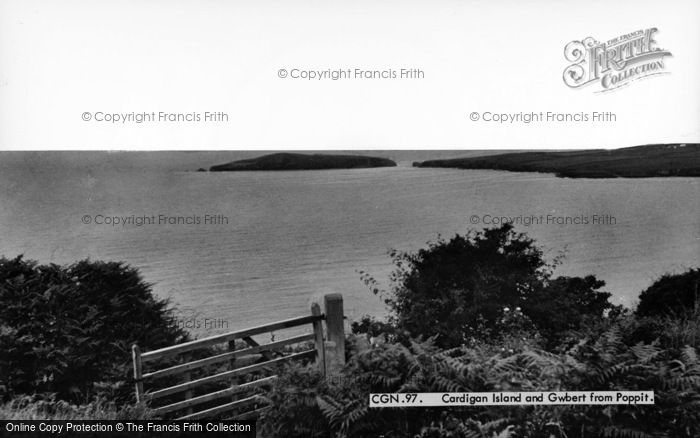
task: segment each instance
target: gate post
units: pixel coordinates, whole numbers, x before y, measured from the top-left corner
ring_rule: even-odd
[[[142,376],[142,363],[141,352],[137,344],[132,344],[132,355],[135,386],[136,396],[136,402],[140,404],[143,400],[143,394],[144,392]]]
[[[316,359],[319,371],[324,377],[326,374],[326,366],[324,337],[323,328],[323,324],[321,320],[313,322],[314,339],[317,355]],[[314,302],[311,306],[311,312],[312,316],[321,316],[320,304]]]
[[[328,294],[324,296],[324,304],[326,319],[327,339],[329,343],[326,353],[326,372],[329,374],[339,371],[345,364],[345,342],[344,325],[343,302],[342,294],[337,293],[332,294]]]

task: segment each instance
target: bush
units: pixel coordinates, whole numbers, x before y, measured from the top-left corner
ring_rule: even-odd
[[[388,321],[391,328],[383,327],[399,338],[415,337],[435,337],[435,344],[442,348],[452,348],[468,343],[470,339],[484,339],[488,336],[500,337],[498,322],[503,308],[520,308],[542,334],[548,344],[555,344],[559,334],[566,330],[578,329],[587,318],[601,318],[606,311],[614,307],[607,301],[611,294],[597,290],[605,284],[592,276],[583,278],[569,277],[552,278],[553,265],[543,259],[542,250],[526,235],[514,232],[512,225],[506,224],[500,227],[456,236],[449,240],[440,240],[415,253],[392,252],[392,256],[396,269],[392,275],[392,287],[389,293],[380,291],[375,280],[363,273],[363,279],[375,294],[382,294],[391,314]],[[353,327],[359,333],[368,330],[376,331],[382,327],[378,321],[367,318]]]
[[[606,284],[591,275],[584,277],[558,277],[545,283],[543,287],[534,288],[529,295],[523,299],[524,312],[535,322],[542,337],[547,340],[547,347],[551,349],[556,347],[569,332],[578,330],[589,322],[598,320],[608,312],[614,310],[615,316],[621,311],[621,307],[614,306],[608,301],[612,294],[598,290]]]
[[[700,304],[700,293],[699,289],[700,281],[700,269],[691,269],[684,273],[676,275],[665,275],[656,281],[647,289],[641,293],[637,313],[641,316],[674,315],[679,316],[685,313],[694,311]]]
[[[654,343],[629,345],[623,341],[635,324],[626,317],[599,327],[566,351],[556,354],[537,349],[524,342],[505,349],[499,344],[482,343],[474,346],[444,350],[436,347],[430,342],[390,343],[354,350],[341,374],[326,380],[320,378],[314,367],[288,369],[284,374],[294,374],[275,386],[271,395],[272,409],[262,422],[265,431],[293,430],[289,437],[314,436],[361,437],[367,436],[460,438],[465,437],[524,437],[579,436],[612,437],[700,437],[700,411],[696,408],[700,395],[700,362],[696,348],[688,345],[680,350],[666,349]],[[597,391],[601,390],[655,391],[655,403],[651,405],[468,406],[443,408],[368,408],[369,393],[467,392],[522,391]],[[303,423],[303,429],[294,428]],[[304,419],[296,424],[295,418]]]
[[[0,406],[0,418],[4,420],[146,420],[154,418],[153,413],[142,405],[125,405],[118,408],[114,402],[99,398],[87,404],[78,406],[62,400],[56,400],[52,398],[44,399],[28,396],[22,396]]]
[[[0,387],[5,399],[20,394],[55,394],[58,399],[83,402],[102,394],[132,400],[132,385],[128,383],[131,372],[131,343],[137,343],[145,350],[159,348],[187,340],[187,334],[175,324],[168,302],[153,296],[151,286],[143,281],[137,270],[121,263],[83,260],[69,266],[39,265],[20,256],[13,259],[0,258],[0,352]]]
[[[275,407],[271,417],[274,421],[264,421],[260,425],[264,436],[277,436],[307,438],[324,438],[328,436],[329,425],[317,404],[316,397],[327,389],[326,381],[315,365],[304,366],[297,363],[292,363],[284,367],[278,374],[279,378],[273,386],[272,390],[267,396],[267,400]]]

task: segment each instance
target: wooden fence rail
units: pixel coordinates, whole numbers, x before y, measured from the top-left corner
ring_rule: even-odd
[[[314,360],[322,374],[333,373],[345,364],[344,339],[343,303],[341,294],[331,294],[324,297],[325,314],[318,303],[311,304],[311,315],[298,317],[233,332],[213,336],[142,353],[137,344],[132,345],[132,354],[136,399],[138,403],[147,403],[159,416],[182,419],[194,419],[210,417],[221,417],[227,412],[231,418],[244,419],[255,418],[267,409],[260,394],[261,388],[271,385],[277,379],[276,375],[263,376],[284,363],[299,360]],[[251,337],[256,335],[308,325],[312,326],[311,332],[264,344],[260,344]],[[236,340],[243,341],[248,347],[236,350]],[[159,368],[144,373],[144,364]],[[222,399],[228,399],[226,403],[215,402]],[[219,346],[218,352],[211,347]],[[194,411],[196,405],[200,410]]]

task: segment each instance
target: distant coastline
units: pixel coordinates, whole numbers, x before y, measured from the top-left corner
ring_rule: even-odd
[[[292,153],[276,153],[254,158],[235,161],[224,164],[212,166],[209,170],[213,172],[228,171],[268,171],[346,169],[389,167],[398,166],[395,162],[389,159],[377,157],[353,155],[308,154]]]
[[[591,150],[556,152],[527,152],[498,154],[489,156],[426,161],[413,163],[413,167],[428,168],[490,169],[518,172],[530,172],[553,173],[558,177],[579,178],[633,178],[687,176],[695,177],[700,176],[700,144],[663,144],[639,146],[610,150]]]

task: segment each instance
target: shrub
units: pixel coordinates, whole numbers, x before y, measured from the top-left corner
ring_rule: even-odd
[[[0,417],[4,420],[146,420],[154,418],[153,413],[142,405],[125,405],[118,408],[114,402],[99,398],[85,405],[75,405],[63,400],[56,400],[52,398],[45,399],[28,396],[21,396],[9,402],[0,405]]]
[[[598,290],[606,284],[590,275],[585,277],[558,277],[546,282],[543,287],[534,288],[528,296],[523,298],[524,312],[535,322],[540,333],[546,340],[548,348],[555,348],[567,334],[568,332],[577,330],[592,320],[598,320],[608,311],[615,310],[617,314],[622,309],[613,305],[608,301],[612,294]]]
[[[564,352],[556,354],[533,348],[525,342],[505,352],[503,346],[486,343],[446,350],[439,349],[430,342],[387,343],[354,351],[341,374],[326,380],[320,378],[314,368],[294,368],[295,379],[286,379],[274,388],[271,396],[272,410],[263,420],[264,430],[281,431],[288,427],[295,432],[284,436],[392,437],[525,437],[578,436],[613,437],[695,437],[700,435],[700,411],[696,408],[700,395],[700,363],[696,348],[688,346],[679,351],[665,349],[654,343],[629,345],[623,341],[634,324],[622,318],[580,340],[575,346]],[[590,390],[655,391],[654,405],[613,405],[471,406],[440,408],[368,408],[369,393],[533,391],[586,391]],[[298,417],[304,429],[294,429]]]
[[[363,279],[373,292],[382,296],[390,311],[388,323],[391,328],[381,326],[378,321],[366,318],[353,327],[356,332],[384,330],[389,331],[398,338],[417,337],[435,337],[436,345],[443,348],[457,347],[474,338],[483,339],[487,336],[499,336],[498,321],[503,308],[521,308],[524,315],[528,317],[550,344],[556,343],[558,334],[566,330],[577,329],[588,317],[601,318],[605,312],[614,307],[607,301],[611,294],[597,290],[605,284],[592,276],[583,278],[569,277],[552,278],[553,264],[549,264],[543,259],[542,250],[524,234],[515,232],[510,224],[499,227],[455,236],[449,240],[442,239],[415,253],[393,252],[392,256],[396,269],[391,275],[392,287],[388,293],[380,291],[375,280],[363,272]]]
[[[648,316],[667,315],[672,314],[678,316],[689,311],[694,311],[700,304],[700,293],[699,289],[700,281],[700,269],[690,269],[684,273],[676,275],[666,274],[652,284],[651,286],[641,293],[637,313],[641,316]]]
[[[326,381],[314,365],[306,366],[295,363],[282,367],[282,371],[278,373],[279,378],[275,383],[271,391],[266,398],[275,409],[271,415],[272,421],[263,421],[260,426],[264,436],[282,436],[292,438],[327,438],[330,427],[316,401],[316,397],[326,389]]]
[[[137,270],[121,263],[84,260],[68,266],[39,265],[20,256],[13,259],[0,258],[0,352],[0,390],[4,389],[5,398],[20,394],[55,394],[59,399],[84,402],[101,393],[108,393],[112,398],[131,397],[132,385],[127,384],[131,371],[131,343],[138,343],[142,349],[155,349],[186,340],[187,334],[175,324],[167,301],[157,299],[152,293],[151,286],[143,281]]]

